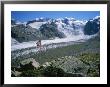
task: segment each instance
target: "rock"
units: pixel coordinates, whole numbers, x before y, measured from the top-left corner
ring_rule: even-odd
[[[43,65],[43,67],[46,67],[51,65],[51,62],[45,62]]]
[[[20,66],[21,68],[27,70],[32,69],[36,69],[41,66],[40,65],[39,63],[34,60],[36,59],[31,58],[27,58],[29,59],[26,59],[20,62]]]
[[[22,73],[23,72],[15,71],[11,71],[11,76],[14,77],[20,76]]]
[[[58,58],[58,61],[63,60],[60,58]]]

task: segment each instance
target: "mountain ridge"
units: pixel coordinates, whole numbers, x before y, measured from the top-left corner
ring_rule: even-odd
[[[37,18],[34,20],[32,20],[22,23],[16,20],[12,19],[11,22],[11,37],[15,39],[19,42],[36,41],[34,40],[43,39],[41,40],[55,39],[56,37],[59,38],[73,37],[74,39],[74,36],[78,36],[79,34],[79,36],[90,35],[96,34],[99,30],[100,24],[100,16],[98,16],[94,17],[95,18],[88,20],[90,21],[83,21],[77,20],[74,18],[70,18],[72,17],[68,18],[69,17],[62,18],[53,19],[49,18]]]

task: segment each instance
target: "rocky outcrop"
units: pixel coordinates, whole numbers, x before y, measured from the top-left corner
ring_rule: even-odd
[[[20,76],[22,73],[23,72],[16,71],[12,71],[11,69],[11,76],[14,77]]]
[[[87,74],[89,67],[89,66],[85,64],[77,58],[76,58],[73,56],[64,56],[66,57],[59,58],[55,61],[52,61],[52,65],[60,68],[64,70],[65,72],[74,74],[73,77],[75,74],[76,77],[81,75],[82,76],[88,75]]]
[[[28,59],[26,59],[20,62],[20,67],[25,70],[33,69],[37,69],[40,65],[39,63],[34,60],[36,59],[30,58]]]

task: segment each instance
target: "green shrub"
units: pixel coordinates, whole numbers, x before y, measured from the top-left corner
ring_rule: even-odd
[[[28,71],[23,71],[21,75],[21,76],[26,77],[33,77],[40,76],[40,72],[36,70],[26,70]]]
[[[80,55],[79,58],[82,62],[90,66],[90,68],[88,70],[87,75],[92,77],[99,76],[100,76],[100,54],[98,53],[84,53]]]
[[[62,77],[66,74],[65,73],[62,69],[51,66],[47,66],[46,68],[42,67],[39,68],[35,70],[32,70],[22,71],[22,74],[19,76],[24,77],[39,77],[37,76],[41,77],[39,76],[43,77],[41,76],[46,77]]]
[[[63,77],[65,73],[61,68],[57,68],[52,66],[49,66],[45,68],[43,72],[44,76],[49,77]]]

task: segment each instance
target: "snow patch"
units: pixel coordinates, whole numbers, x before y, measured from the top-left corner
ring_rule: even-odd
[[[33,28],[39,29],[41,25],[45,24],[47,22],[33,22],[35,23],[30,23],[29,26],[31,26]]]
[[[101,16],[97,16],[93,18],[93,20],[101,18],[99,17]]]

